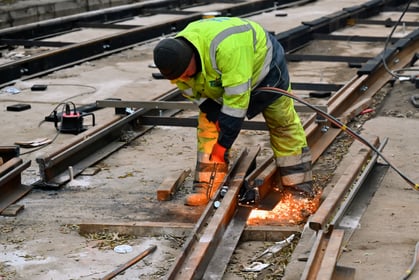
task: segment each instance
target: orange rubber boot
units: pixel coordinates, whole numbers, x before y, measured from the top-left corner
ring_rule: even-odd
[[[187,196],[185,200],[185,204],[191,206],[199,206],[207,204],[214,196],[217,191],[220,187],[224,180],[228,170],[228,163],[206,163],[198,162],[195,174],[195,180],[194,180],[192,193]]]

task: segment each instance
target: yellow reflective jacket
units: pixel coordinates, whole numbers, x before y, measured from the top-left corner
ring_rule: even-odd
[[[220,120],[220,127],[224,135],[234,139],[226,140],[222,145],[229,148],[240,130],[242,121],[246,115],[249,104],[251,91],[260,83],[270,70],[270,63],[272,59],[272,44],[266,31],[258,24],[246,19],[230,17],[216,17],[201,20],[190,23],[185,29],[178,33],[176,37],[183,37],[193,44],[199,54],[201,63],[201,72],[185,82],[177,82],[177,86],[184,92],[185,96],[199,104],[207,98],[211,98],[222,105],[221,112],[224,116],[224,121]]]

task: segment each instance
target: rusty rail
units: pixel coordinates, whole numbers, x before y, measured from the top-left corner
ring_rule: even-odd
[[[19,149],[16,147],[0,147],[0,157],[2,160],[2,164],[0,164],[0,214],[9,206],[17,201],[29,192],[33,188],[30,186],[21,183],[21,173],[31,165],[31,161],[23,161],[19,156]]]
[[[236,210],[237,200],[237,196],[246,176],[250,168],[255,161],[261,147],[257,147],[252,149],[242,151],[242,152],[231,169],[225,180],[225,184],[229,186],[229,190],[222,199],[219,207],[215,209],[213,204],[209,203],[186,243],[184,245],[182,252],[175,262],[165,279],[201,279],[211,258],[223,235],[226,227],[231,220]]]

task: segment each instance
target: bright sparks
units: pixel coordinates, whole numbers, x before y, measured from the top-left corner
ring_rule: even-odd
[[[275,207],[275,208],[269,211],[265,210],[261,210],[253,209],[247,221],[248,225],[266,224],[296,225],[306,221],[308,217],[316,211],[319,205],[320,195],[318,195],[312,200],[305,198],[297,197],[293,196],[290,192],[283,192],[280,200]]]

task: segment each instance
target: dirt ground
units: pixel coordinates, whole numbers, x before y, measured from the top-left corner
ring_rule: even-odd
[[[156,189],[166,177],[186,169],[195,169],[195,128],[157,127],[94,166],[101,171],[93,176],[78,176],[59,190],[46,190],[34,189],[18,203],[25,207],[16,217],[0,217],[0,280],[99,279],[152,245],[157,245],[157,250],[115,279],[161,279],[181,248],[184,238],[167,234],[158,237],[144,236],[97,235],[81,236],[76,224],[93,222],[110,223],[151,221],[195,223],[202,209],[185,207],[181,202],[191,187],[192,178],[188,177],[184,185],[171,201],[161,202],[156,200]],[[69,99],[79,104],[86,104],[110,97],[116,97],[126,100],[148,100],[171,88],[170,84],[152,79],[151,74],[156,70],[149,67],[152,44],[146,44],[125,52],[56,72],[41,78],[16,83],[15,87],[20,90],[19,94],[1,91],[0,125],[3,129],[0,145],[10,145],[17,141],[29,140],[44,137],[54,138],[56,131],[52,123],[45,122],[39,125],[44,116],[48,115],[59,101]],[[368,210],[337,263],[356,269],[356,279],[393,279],[400,278],[413,260],[415,244],[419,241],[417,219],[419,193],[406,184],[393,170],[389,170],[369,206]],[[381,139],[390,138],[383,152],[391,162],[416,182],[419,181],[417,147],[419,110],[409,101],[412,96],[419,93],[411,82],[396,82],[394,87],[387,86],[382,92],[383,101],[372,114],[361,117],[362,122],[370,118],[362,127],[362,134],[378,135]],[[250,273],[238,272],[256,252],[260,252],[269,244],[262,242],[247,242],[240,245],[234,256],[235,265],[230,268],[224,279],[257,279]],[[35,159],[74,139],[74,135],[59,135],[52,145],[37,151],[21,149],[23,159],[32,161],[31,166],[23,173],[23,182],[30,184],[37,180],[39,171]],[[233,148],[232,154],[238,154],[243,147],[261,145],[261,152],[258,158],[262,160],[271,154],[267,133],[259,131],[242,131]],[[345,73],[334,73],[332,68],[322,73],[309,73],[296,65],[292,70],[295,80],[307,78],[315,81],[322,80],[339,82]],[[317,167],[317,172],[333,171],[337,166],[341,157],[339,147],[335,146],[326,152],[322,160],[330,164]],[[17,113],[5,111],[6,106],[20,102],[31,103],[31,110]],[[99,125],[114,117],[112,109],[104,109],[95,113]],[[28,89],[35,83],[50,84],[48,91],[35,94]],[[115,245],[130,245],[133,252],[122,254],[114,251]],[[351,53],[351,46],[335,46],[340,51]],[[278,275],[269,270],[265,278],[278,279]],[[337,170],[330,182],[336,182],[342,169]],[[298,18],[297,14],[289,13],[289,19]],[[410,279],[419,279],[419,273],[414,273]],[[338,5],[353,6],[355,1]],[[269,20],[269,14],[266,18],[259,16],[260,21]]]
[[[340,259],[340,264],[356,268],[357,279],[400,279],[414,260],[415,247],[419,239],[417,225],[419,221],[414,213],[419,210],[418,202],[419,200],[418,193],[391,168],[386,174],[360,223]],[[370,120],[363,126],[363,134],[377,135],[383,140],[388,136],[388,143],[385,147],[383,153],[390,162],[400,169],[402,173],[417,184],[419,177],[418,168],[419,164],[417,142],[419,135],[417,130],[419,113],[418,109],[410,103],[410,98],[419,92],[412,84],[407,83],[395,87],[386,98],[384,105],[377,117]],[[416,270],[409,279],[419,279],[419,274]]]

